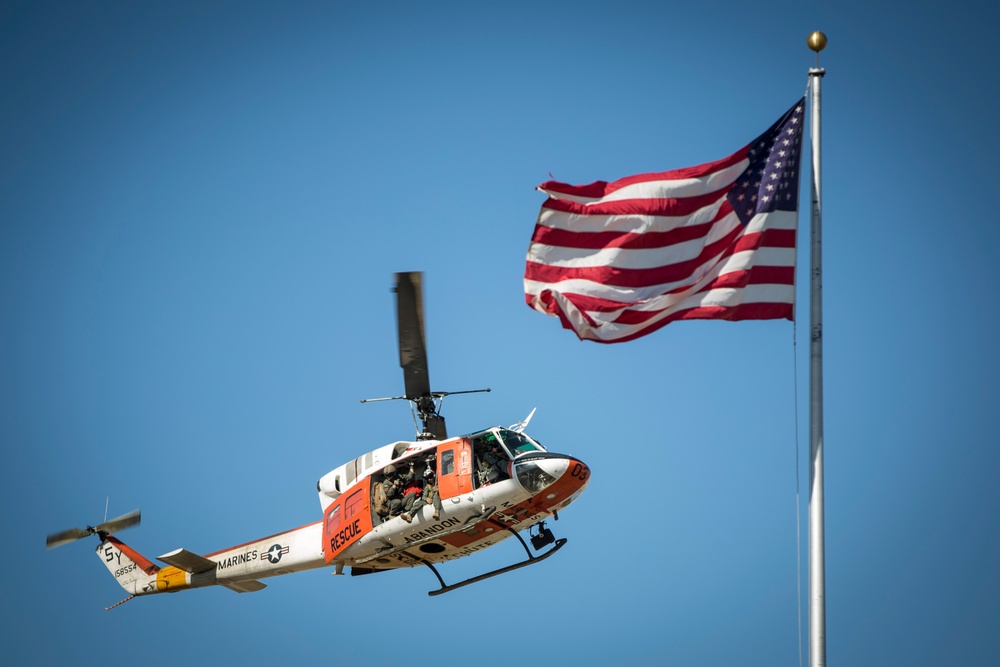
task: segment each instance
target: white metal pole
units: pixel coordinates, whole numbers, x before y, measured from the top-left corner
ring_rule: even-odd
[[[823,451],[822,305],[821,171],[821,82],[826,70],[817,67],[809,69],[810,83],[812,176],[811,233],[811,309],[810,382],[810,455],[809,556],[810,637],[809,646],[810,667],[826,667],[825,573]]]

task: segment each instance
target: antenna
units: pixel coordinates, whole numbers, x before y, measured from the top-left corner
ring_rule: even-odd
[[[524,420],[510,426],[510,430],[521,433],[526,429],[534,414],[537,408],[533,408],[529,414]]]

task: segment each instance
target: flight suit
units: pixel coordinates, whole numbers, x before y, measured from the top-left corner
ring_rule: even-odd
[[[402,490],[403,484],[400,475],[394,475],[390,477],[386,477],[383,481],[389,512],[389,516],[395,516],[399,514],[403,511],[403,497]]]
[[[486,483],[490,483],[498,481],[506,477],[503,463],[506,461],[506,458],[494,445],[483,454],[481,458],[481,462]]]
[[[432,478],[425,482],[422,498],[423,504],[433,504],[435,511],[433,516],[434,520],[439,519],[442,509],[442,505],[437,485]]]

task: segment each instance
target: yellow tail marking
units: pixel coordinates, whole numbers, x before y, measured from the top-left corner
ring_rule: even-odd
[[[172,566],[168,566],[161,569],[156,576],[156,584],[158,592],[164,592],[183,589],[189,587],[186,577],[187,573],[179,568]]]

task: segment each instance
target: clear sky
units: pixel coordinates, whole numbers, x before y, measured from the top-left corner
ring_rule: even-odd
[[[724,157],[759,135],[804,91],[814,58],[804,41],[817,28],[831,40],[823,55],[825,404],[828,657],[831,665],[972,665],[995,660],[1000,543],[995,423],[998,217],[995,211],[998,140],[993,5],[969,2],[909,4],[904,12],[871,2],[175,2],[9,2],[0,5],[0,509],[5,537],[0,658],[4,664],[379,664],[419,660],[423,664],[797,665],[806,648],[806,519],[808,436],[807,209],[801,223],[799,322],[678,322],[636,342],[607,346],[583,342],[523,303],[524,255],[542,197],[533,187],[551,177],[576,184],[688,166]],[[150,559],[180,547],[204,554],[320,519],[315,480],[348,459],[414,432],[406,405],[358,400],[402,393],[392,297],[393,271],[424,270],[431,384],[442,392],[489,387],[493,393],[448,398],[443,407],[452,434],[514,423],[539,408],[528,431],[551,449],[582,457],[594,471],[589,491],[549,526],[569,544],[545,563],[434,599],[425,595],[437,582],[425,568],[352,579],[323,570],[269,580],[267,590],[242,596],[221,588],[139,599],[105,613],[124,593],[93,554],[95,538],[46,552],[45,534],[102,520],[141,506],[144,523],[119,536]],[[441,568],[453,580],[515,560],[520,547],[511,542]]]

